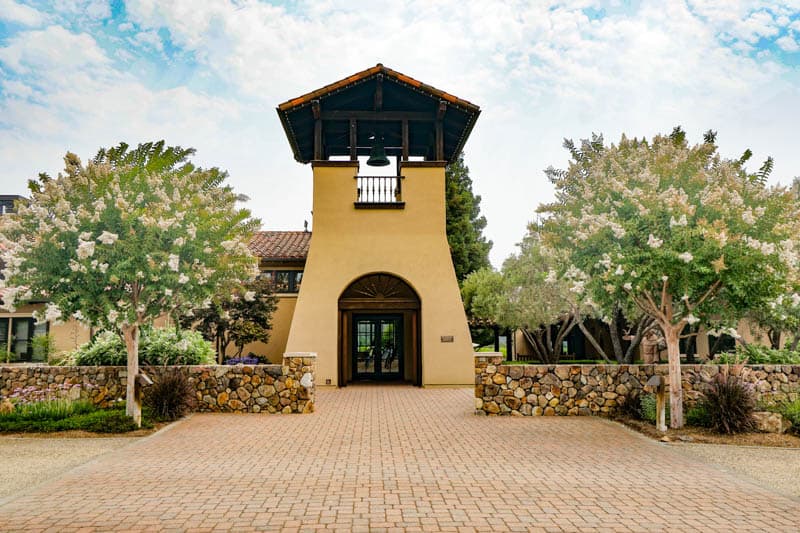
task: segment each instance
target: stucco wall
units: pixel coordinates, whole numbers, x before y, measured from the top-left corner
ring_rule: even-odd
[[[410,284],[421,298],[422,385],[469,384],[472,380],[472,351],[471,340],[445,233],[444,166],[407,166],[403,168],[402,198],[405,202],[405,209],[355,209],[357,164],[335,166],[322,162],[314,164],[313,232],[302,285],[298,298],[287,344],[286,351],[312,351],[318,353],[318,377],[321,383],[338,384],[338,298],[348,285],[365,274],[382,272],[397,276]],[[441,336],[453,336],[453,342],[442,343]]]
[[[276,309],[272,316],[272,327],[268,343],[257,342],[246,344],[242,352],[245,356],[251,352],[257,355],[265,355],[271,363],[280,363],[286,350],[287,341],[297,299],[296,295],[282,295],[277,297],[278,299]],[[227,353],[233,356],[236,352],[235,346],[230,346]]]
[[[632,391],[640,391],[653,374],[668,375],[668,365],[503,365],[503,355],[475,355],[475,406],[477,414],[504,415],[584,415],[613,413],[620,404],[625,402]],[[749,365],[742,371],[743,381],[752,384],[758,398],[782,401],[800,398],[800,365]],[[720,371],[720,365],[682,365],[682,380],[685,402],[690,405],[698,400],[707,386]]]

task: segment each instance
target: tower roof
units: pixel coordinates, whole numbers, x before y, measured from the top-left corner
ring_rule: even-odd
[[[480,108],[476,105],[379,64],[370,68],[278,105],[277,111],[297,161],[307,163],[314,160],[315,123],[321,121],[322,158],[353,154],[368,155],[373,134],[384,137],[387,154],[401,155],[403,147],[403,120],[407,126],[408,156],[421,156],[429,160],[438,159],[436,147],[436,130],[438,121],[442,132],[441,158],[448,162],[452,161],[462,149],[480,113]],[[351,121],[357,122],[357,132],[352,133]],[[355,151],[351,147],[353,135],[356,140]]]

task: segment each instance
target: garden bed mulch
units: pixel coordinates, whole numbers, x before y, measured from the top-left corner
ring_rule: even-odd
[[[753,432],[731,435],[721,435],[704,428],[690,427],[685,427],[678,430],[668,429],[666,433],[658,431],[653,423],[629,418],[619,418],[615,420],[624,426],[655,440],[666,442],[685,442],[745,446],[757,446],[791,448],[800,448],[800,437],[789,433],[781,434]]]

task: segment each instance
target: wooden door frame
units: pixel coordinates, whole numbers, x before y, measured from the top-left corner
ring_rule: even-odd
[[[361,276],[349,284],[342,293],[338,301],[337,348],[337,374],[339,386],[345,386],[352,381],[353,373],[351,363],[353,315],[358,314],[374,315],[387,314],[403,315],[404,342],[404,350],[402,378],[418,386],[422,386],[421,301],[416,291],[404,280],[392,274],[378,272]],[[407,379],[406,365],[412,365],[411,374]]]

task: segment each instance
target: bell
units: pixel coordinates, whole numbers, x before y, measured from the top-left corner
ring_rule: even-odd
[[[390,164],[390,162],[387,156],[383,145],[382,138],[375,136],[370,152],[369,158],[366,165],[379,167],[382,166],[386,166]]]

